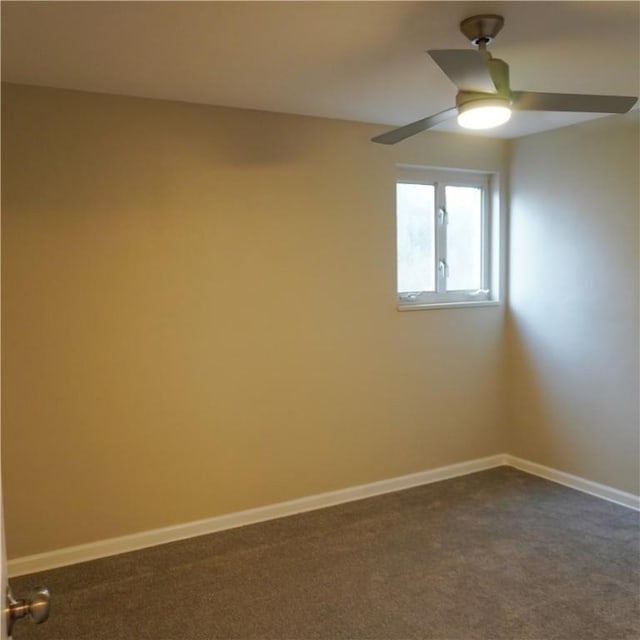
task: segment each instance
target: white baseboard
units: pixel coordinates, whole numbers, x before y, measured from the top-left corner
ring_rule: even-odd
[[[380,481],[266,506],[223,515],[179,525],[150,530],[124,536],[8,560],[8,575],[12,577],[51,569],[184,539],[309,511],[418,486],[497,467],[505,464],[505,455],[499,454]]]
[[[574,489],[635,510],[640,510],[640,496],[626,492],[567,473],[507,454],[504,454],[504,464]]]
[[[640,496],[628,493],[532,462],[507,454],[499,454],[491,456],[348,488],[187,523],[124,536],[13,559],[8,561],[8,575],[12,577],[42,571],[194,537],[349,502],[409,488],[506,465],[632,509],[640,510]]]

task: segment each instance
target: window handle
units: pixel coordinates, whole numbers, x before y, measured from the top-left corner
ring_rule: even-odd
[[[438,211],[439,219],[440,224],[447,225],[449,220],[448,218],[448,214],[445,208],[444,207],[440,207]]]
[[[439,268],[442,274],[445,278],[449,278],[449,267],[445,260],[441,259],[439,262]]]

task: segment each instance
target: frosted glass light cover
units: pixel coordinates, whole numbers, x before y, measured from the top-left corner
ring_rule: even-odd
[[[486,105],[469,108],[460,112],[457,118],[458,124],[464,128],[475,129],[489,129],[506,123],[511,118],[511,110],[509,107],[496,105]]]

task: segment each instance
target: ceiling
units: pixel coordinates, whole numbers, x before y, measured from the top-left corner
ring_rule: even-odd
[[[426,49],[472,47],[457,28],[462,18],[481,13],[499,13],[505,17],[505,27],[491,46],[492,53],[510,63],[512,89],[572,93],[638,95],[640,74],[640,2],[154,2],[3,2],[2,7],[2,80],[13,82],[361,121],[386,125],[402,125],[454,106],[456,89],[425,53]],[[494,136],[515,137],[591,119],[599,115],[518,112],[507,125],[488,133]],[[461,132],[454,120],[437,128]]]

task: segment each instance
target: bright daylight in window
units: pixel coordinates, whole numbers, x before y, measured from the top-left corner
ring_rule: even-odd
[[[417,169],[400,169],[396,186],[397,246],[397,291],[399,308],[417,308],[435,305],[486,303],[493,300],[492,291],[490,176],[486,174],[466,172]]]

